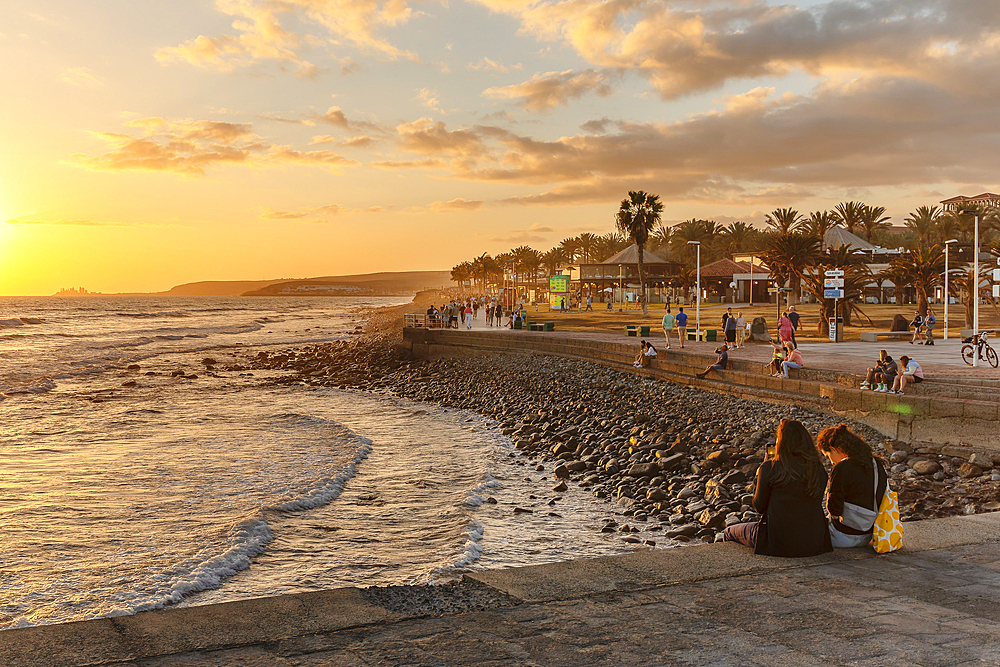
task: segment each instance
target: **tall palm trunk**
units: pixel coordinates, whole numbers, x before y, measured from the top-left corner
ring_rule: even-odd
[[[638,254],[637,261],[639,277],[640,293],[640,299],[642,307],[643,317],[648,319],[648,309],[646,301],[644,267],[643,259],[644,245],[640,243],[637,243]]]

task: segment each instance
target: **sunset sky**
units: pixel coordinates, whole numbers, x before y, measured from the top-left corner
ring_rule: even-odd
[[[995,0],[887,0],[823,2],[582,0],[174,0],[167,2],[51,0],[3,0],[0,17],[0,295],[47,294],[72,285],[103,292],[158,291],[189,281],[297,277],[391,270],[444,269],[484,252],[497,253],[523,243],[544,251],[568,235],[611,232],[616,205],[630,188],[660,194],[668,224],[693,217],[758,222],[777,206],[813,212],[852,199],[885,206],[896,224],[917,206],[1000,188],[1000,11]]]

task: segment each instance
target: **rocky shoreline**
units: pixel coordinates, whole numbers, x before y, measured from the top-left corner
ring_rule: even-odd
[[[886,438],[868,426],[802,407],[777,405],[717,394],[702,389],[646,378],[584,361],[534,355],[504,354],[427,362],[404,359],[396,350],[397,332],[369,328],[369,333],[351,340],[303,348],[261,352],[245,361],[246,368],[283,371],[268,382],[359,390],[474,411],[494,420],[516,446],[512,461],[544,473],[556,497],[574,483],[607,500],[609,516],[601,531],[621,533],[624,542],[642,542],[629,533],[661,531],[664,537],[680,541],[714,541],[725,525],[756,518],[751,502],[754,475],[782,417],[801,420],[814,436],[823,428],[845,421],[886,460],[904,521],[1000,510],[1000,471],[989,458],[977,454],[972,461],[944,456],[912,454],[906,445]]]

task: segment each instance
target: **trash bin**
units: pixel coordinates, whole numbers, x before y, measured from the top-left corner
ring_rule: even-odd
[[[843,341],[843,317],[829,317],[829,336],[830,340],[836,342]]]
[[[717,342],[717,330],[713,329],[709,329],[705,331],[705,340],[709,342]]]

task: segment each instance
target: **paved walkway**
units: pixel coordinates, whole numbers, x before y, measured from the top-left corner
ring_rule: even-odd
[[[1000,513],[909,523],[903,551],[880,557],[864,547],[804,560],[756,556],[735,543],[672,549],[644,549],[625,555],[466,575],[470,586],[489,587],[514,597],[511,603],[481,610],[437,615],[402,613],[367,602],[356,588],[139,614],[135,616],[0,632],[0,663],[6,667],[98,665],[125,667],[273,667],[334,665],[521,666],[663,665],[770,666],[854,665],[859,666],[955,666],[1000,664]]]
[[[994,369],[984,362],[977,369],[964,364],[960,354],[963,343],[957,336],[959,331],[953,329],[948,340],[941,339],[939,335],[934,346],[926,346],[893,339],[874,342],[801,342],[799,347],[807,366],[812,368],[852,372],[863,374],[878,356],[879,350],[884,349],[896,360],[904,354],[918,361],[929,378],[990,378],[1000,381],[1000,369]],[[559,331],[559,313],[534,313],[529,310],[529,319],[539,321],[554,320],[558,331],[544,333],[511,330],[504,327],[488,326],[483,312],[473,322],[472,331],[492,331],[505,335],[550,336],[564,336],[618,343],[634,341],[638,346],[638,339],[610,332]],[[765,362],[771,360],[772,347],[765,343],[754,342],[739,350],[731,351],[731,358]],[[686,341],[684,351],[699,354],[711,355],[719,343]],[[651,339],[659,350],[664,344],[663,332],[659,327],[659,317],[650,317]],[[672,350],[678,351],[677,338],[674,334]],[[463,322],[460,331],[467,331]]]

